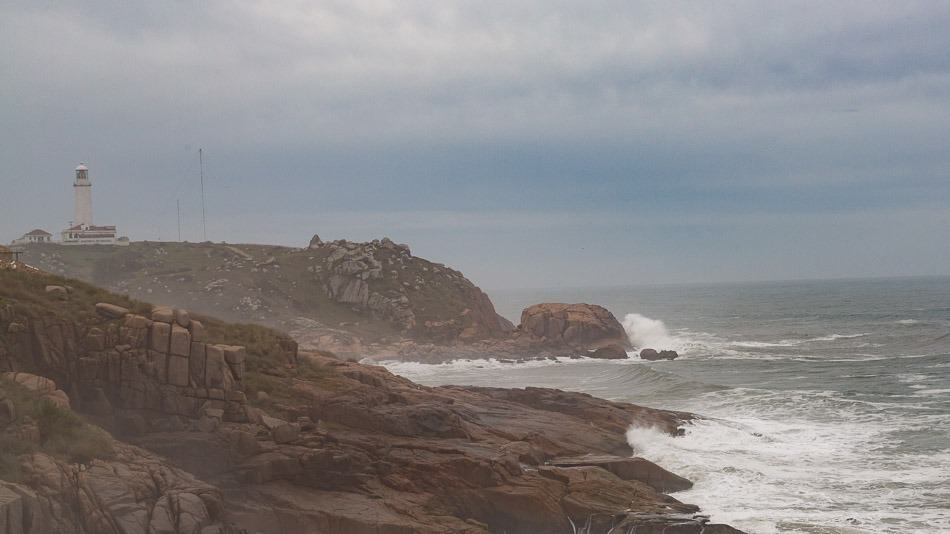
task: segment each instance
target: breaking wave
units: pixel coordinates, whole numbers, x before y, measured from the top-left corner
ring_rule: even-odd
[[[770,349],[793,348],[812,343],[828,343],[837,341],[861,338],[871,334],[867,332],[855,333],[834,333],[809,337],[782,339],[774,341],[748,340],[731,340],[706,332],[695,332],[684,329],[670,330],[662,320],[652,318],[636,313],[627,313],[622,323],[626,334],[631,344],[637,349],[652,348],[659,350],[675,350],[682,355],[705,356],[747,357],[751,355],[766,357],[776,357]],[[756,354],[753,349],[761,349],[769,354]]]
[[[930,533],[946,518],[940,503],[950,495],[942,467],[950,458],[947,449],[907,451],[895,455],[911,432],[932,432],[935,425],[946,429],[946,418],[925,412],[896,418],[884,412],[894,409],[895,404],[857,404],[833,392],[805,391],[771,392],[741,387],[702,395],[705,413],[729,417],[700,419],[687,426],[683,437],[673,437],[651,427],[631,427],[625,437],[635,453],[695,482],[692,489],[675,496],[679,499],[703,504],[703,513],[751,532],[774,533],[855,532]],[[845,417],[825,417],[833,412]]]

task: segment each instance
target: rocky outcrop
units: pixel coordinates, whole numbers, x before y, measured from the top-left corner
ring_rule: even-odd
[[[611,345],[626,347],[629,343],[623,328],[611,312],[598,305],[580,304],[544,303],[528,307],[522,313],[519,331],[540,341],[553,344],[561,344],[578,349],[591,350]]]
[[[23,459],[21,466],[23,480],[20,484],[0,481],[0,531],[11,534],[44,534],[58,532],[84,534],[122,534],[143,533],[166,534],[218,534],[232,530],[217,520],[222,509],[220,491],[171,466],[144,450],[116,442],[116,458],[109,460],[95,460],[87,466],[65,463],[46,454],[37,453]]]
[[[677,352],[672,350],[664,350],[658,351],[651,348],[645,348],[640,351],[639,355],[641,359],[653,361],[662,360],[674,360],[679,356]]]
[[[399,338],[446,344],[504,337],[514,326],[496,313],[490,299],[458,270],[414,256],[409,247],[386,238],[361,243],[344,240],[326,241],[315,235],[304,248],[203,243],[133,243],[120,249],[84,250],[51,244],[28,246],[25,256],[40,267],[56,274],[77,277],[135,298],[166,305],[189,302],[193,311],[242,323],[252,322],[285,329],[299,319],[320,322],[322,328],[345,330],[367,342],[377,342],[384,338]],[[104,309],[100,313],[117,313]]]
[[[118,410],[142,410],[162,415],[200,419],[209,410],[222,410],[224,420],[241,421],[247,420],[246,399],[243,390],[247,353],[244,347],[206,343],[202,322],[190,319],[186,311],[157,307],[149,317],[129,313],[119,316],[122,307],[100,302],[94,307],[99,316],[90,323],[71,321],[51,315],[11,317],[9,322],[21,326],[0,337],[0,369],[25,370],[34,373],[8,372],[7,376],[31,389],[40,390],[58,405],[69,407],[71,401],[81,408],[88,403],[90,409],[103,414]],[[70,396],[55,386],[61,383]],[[55,377],[55,381],[43,376]]]
[[[205,534],[248,532],[299,534],[318,532],[466,533],[607,532],[731,532],[697,514],[698,508],[665,493],[688,486],[688,482],[645,460],[634,458],[625,434],[633,425],[676,435],[694,416],[603,400],[585,394],[538,388],[423,387],[378,368],[315,352],[286,357],[287,350],[260,327],[215,327],[233,336],[248,328],[248,348],[210,343],[204,322],[173,308],[156,308],[146,315],[140,309],[116,319],[76,300],[92,290],[77,286],[67,316],[59,315],[60,300],[43,312],[0,307],[0,366],[15,372],[30,371],[56,381],[75,401],[72,405],[119,429],[127,443],[115,442],[113,456],[70,463],[45,450],[20,456],[21,479],[0,485],[0,517],[19,517],[18,529],[39,515],[52,523],[35,532]],[[33,424],[29,439],[40,439]]]
[[[562,458],[553,459],[547,464],[559,467],[582,467],[589,466],[602,468],[612,473],[623,480],[634,480],[645,483],[658,491],[666,493],[687,490],[693,487],[692,482],[666,470],[644,458],[589,454],[580,457]]]
[[[62,408],[70,408],[70,403],[68,395],[62,390],[58,388],[54,381],[44,377],[28,373],[6,372],[0,374],[0,378],[6,379],[31,391],[41,398],[53,404]]]
[[[355,243],[343,240],[325,243],[319,240],[310,242],[309,250],[323,254],[321,263],[309,268],[323,283],[327,296],[335,302],[369,314],[392,324],[400,331],[411,336],[444,341],[472,340],[499,336],[514,329],[509,322],[497,314],[489,298],[458,272],[444,266],[413,257],[408,246],[395,243],[387,238],[366,243]],[[416,300],[428,302],[421,308]]]
[[[311,364],[323,370],[320,382],[292,381],[281,405],[282,417],[265,416],[260,423],[224,424],[212,435],[176,432],[152,433],[139,440],[167,457],[184,461],[216,452],[215,462],[195,462],[196,473],[204,479],[220,482],[227,493],[234,472],[240,473],[240,503],[224,502],[228,519],[251,531],[268,532],[268,525],[281,524],[283,534],[319,532],[518,533],[571,532],[573,525],[589,525],[589,533],[605,533],[613,526],[659,532],[717,532],[693,507],[665,493],[686,488],[689,482],[644,459],[633,458],[624,434],[631,424],[673,432],[692,418],[689,414],[649,409],[597,399],[588,395],[540,388],[510,389],[462,387],[424,388],[379,368],[317,355],[306,355]]]
[[[626,359],[628,356],[625,347],[619,344],[610,344],[598,348],[589,354],[589,357],[601,359]]]

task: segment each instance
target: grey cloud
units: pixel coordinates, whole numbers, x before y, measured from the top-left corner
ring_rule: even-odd
[[[58,221],[69,208],[68,173],[79,159],[90,159],[103,216],[125,221],[130,233],[151,231],[181,191],[193,216],[194,149],[208,148],[213,213],[227,239],[251,232],[234,226],[239,221],[257,228],[336,224],[328,217],[307,219],[310,212],[333,213],[367,234],[402,223],[407,231],[426,232],[425,221],[452,220],[466,232],[493,232],[505,224],[541,232],[550,213],[559,208],[558,225],[583,220],[603,228],[653,220],[670,212],[696,229],[703,227],[695,210],[708,209],[712,226],[763,212],[790,214],[773,228],[804,228],[813,209],[876,210],[867,220],[907,216],[924,200],[939,204],[950,199],[946,176],[950,161],[944,142],[950,132],[950,4],[932,2],[737,2],[399,1],[166,2],[79,0],[54,2],[5,1],[0,8],[0,182],[9,193],[0,205],[0,241],[14,237],[26,226],[49,226],[23,198],[43,198]],[[352,213],[399,214],[365,218],[340,216],[345,207]],[[145,207],[129,206],[126,198],[153,198]],[[490,220],[466,214],[481,205]],[[920,248],[940,246],[929,233]]]

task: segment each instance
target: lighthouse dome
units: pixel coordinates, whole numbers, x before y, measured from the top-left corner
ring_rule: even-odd
[[[86,164],[80,163],[76,168],[75,170],[78,171],[87,171],[88,169],[88,167],[84,165]]]

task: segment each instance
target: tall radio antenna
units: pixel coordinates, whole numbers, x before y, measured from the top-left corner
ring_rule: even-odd
[[[178,241],[181,242],[181,221],[180,204],[180,200],[176,199],[177,216],[178,230]]]
[[[207,241],[206,213],[205,204],[204,184],[203,179],[203,149],[199,147],[199,158],[200,176],[201,190],[202,212],[203,234],[203,241]]]

